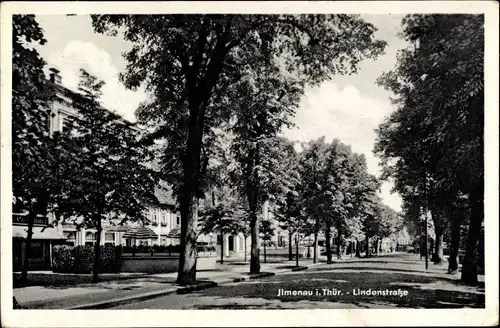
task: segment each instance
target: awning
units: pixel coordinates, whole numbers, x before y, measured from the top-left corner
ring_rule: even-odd
[[[55,240],[66,239],[62,233],[55,228],[34,226],[33,231],[32,240]],[[13,230],[12,235],[13,238],[18,238],[27,239],[27,234],[28,226],[12,226]]]
[[[154,231],[149,228],[145,227],[131,227],[123,234],[122,238],[135,239],[154,239],[158,238],[158,236]]]
[[[180,228],[173,228],[167,235],[168,238],[176,239],[180,239],[181,235],[180,237]]]

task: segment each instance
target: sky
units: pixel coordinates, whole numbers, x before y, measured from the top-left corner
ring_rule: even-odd
[[[374,37],[384,40],[388,43],[384,54],[375,60],[366,60],[360,63],[357,74],[346,76],[335,76],[314,88],[307,88],[293,121],[295,128],[284,131],[285,136],[292,140],[306,141],[324,136],[329,141],[336,138],[349,145],[354,152],[362,153],[366,156],[369,173],[380,175],[379,161],[372,152],[375,139],[375,129],[394,108],[390,100],[391,94],[374,83],[383,72],[391,70],[395,65],[397,51],[407,45],[399,37],[402,15],[384,15],[362,15],[363,19],[373,24],[378,30]],[[132,91],[126,89],[118,80],[118,74],[124,71],[126,63],[121,54],[131,49],[131,44],[119,38],[95,33],[91,25],[90,17],[85,15],[74,16],[56,15],[48,16],[38,15],[37,20],[44,31],[44,35],[48,42],[38,50],[47,63],[47,68],[55,67],[60,71],[63,85],[76,91],[80,67],[85,69],[105,82],[102,100],[105,106],[119,113],[129,120],[135,121],[134,113],[140,102],[146,100],[146,95],[143,89]],[[382,186],[381,195],[383,202],[398,211],[401,207],[401,200],[398,194],[391,193],[392,183],[386,182]]]

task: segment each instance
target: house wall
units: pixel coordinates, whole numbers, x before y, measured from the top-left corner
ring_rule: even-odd
[[[135,240],[136,245],[146,245],[150,246],[157,245],[176,245],[180,243],[179,239],[167,237],[171,230],[180,227],[180,215],[174,210],[173,206],[167,206],[163,205],[159,206],[150,205],[148,208],[148,217],[149,223],[148,227],[156,233],[158,237],[154,239],[142,240]],[[74,245],[89,245],[95,243],[95,229],[90,229],[82,228],[78,231],[75,224],[64,224],[59,223],[58,228],[68,239],[65,241]],[[127,238],[123,237],[124,232],[112,232],[117,228],[108,223],[104,222],[103,226],[103,230],[101,234],[100,244],[104,245],[108,244],[117,246],[120,245],[127,246]],[[139,224],[131,222],[125,225],[131,226],[135,226]],[[133,246],[133,240],[129,240],[128,244]],[[115,224],[119,223],[117,220]]]

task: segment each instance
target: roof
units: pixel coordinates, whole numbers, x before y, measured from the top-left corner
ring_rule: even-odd
[[[143,239],[147,239],[158,238],[158,235],[151,229],[147,227],[129,227],[129,229],[124,233],[122,237],[126,238]]]
[[[167,234],[168,239],[169,238],[180,238],[181,233],[180,232],[180,228],[178,227],[174,228]]]
[[[82,94],[70,89],[59,83],[56,83],[48,79],[48,84],[53,87],[53,89],[55,92],[55,96],[59,95],[63,97],[62,101],[68,102],[68,101],[72,102],[73,97],[77,96],[78,97],[83,97]],[[132,122],[125,118],[117,112],[111,109],[106,107],[101,104],[100,107],[105,110],[116,116],[118,120],[130,125],[132,127],[137,128],[137,124],[134,122]]]

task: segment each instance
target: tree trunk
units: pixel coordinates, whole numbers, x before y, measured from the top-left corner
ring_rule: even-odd
[[[443,240],[445,227],[445,223],[443,214],[440,209],[431,212],[434,225],[435,234],[435,238],[432,244],[433,247],[432,260],[435,264],[441,264],[443,259]]]
[[[93,273],[93,277],[92,282],[97,283],[99,280],[99,276],[98,276],[100,268],[100,258],[101,244],[100,246],[101,238],[102,226],[101,221],[101,217],[99,214],[99,217],[96,223],[97,223],[96,239],[94,247],[94,258]]]
[[[332,262],[331,240],[331,226],[329,222],[327,222],[325,232],[326,253],[327,255],[327,263]]]
[[[184,285],[190,284],[196,282],[196,248],[198,215],[198,197],[197,197],[200,179],[202,179],[201,158],[201,151],[205,117],[206,100],[208,100],[213,84],[209,83],[196,88],[196,81],[186,76],[189,91],[189,109],[188,132],[186,150],[182,155],[182,161],[183,177],[179,201],[181,217],[181,250],[178,270],[177,283]],[[214,72],[212,78],[216,78],[218,73]],[[210,69],[216,69],[213,65]],[[198,93],[195,97],[194,93]]]
[[[292,232],[289,231],[288,233],[289,235],[289,261],[292,261],[293,260],[293,256],[292,239]]]
[[[355,252],[356,252],[355,256],[359,258],[361,258],[360,251],[360,243],[358,239],[356,237],[356,247],[355,245],[356,249]]]
[[[341,227],[340,220],[336,220],[337,230],[337,258],[340,259],[342,258],[341,247]]]
[[[316,230],[314,233],[314,244],[313,263],[317,263],[318,261],[318,233]]]
[[[31,206],[30,211],[28,215],[28,227],[25,248],[24,258],[21,276],[20,278],[20,282],[25,284],[28,280],[29,262],[29,261],[31,254],[31,249],[33,230],[34,221],[38,213],[34,210],[34,206]]]
[[[436,229],[436,235],[434,243],[434,247],[433,260],[434,264],[441,264],[443,260],[443,244],[444,232],[442,228],[438,229]]]
[[[299,264],[299,234],[297,231],[296,236],[296,265],[298,268]]]
[[[458,260],[460,241],[461,223],[458,217],[450,217],[451,240],[449,246],[450,251],[448,265],[448,273],[453,274],[458,271]]]
[[[248,261],[247,260],[247,237],[248,236],[244,235],[244,262]]]
[[[224,250],[224,236],[222,232],[221,231],[220,237],[221,235],[221,252],[220,263],[223,264]]]
[[[369,241],[369,237],[367,236],[365,237],[366,249],[366,253],[365,257],[370,257],[370,252]]]
[[[191,195],[190,199],[184,199],[183,203],[181,203],[181,251],[179,260],[179,264],[177,282],[182,285],[186,285],[194,283],[196,280],[196,242],[197,236],[198,204],[195,194]]]
[[[266,241],[264,241],[264,263],[267,263],[266,252]]]
[[[469,285],[473,285],[477,284],[477,256],[478,244],[481,232],[481,225],[484,218],[484,208],[483,191],[481,188],[480,192],[470,193],[470,202],[471,216],[469,222],[469,228],[467,240],[466,251],[462,266],[462,271],[461,280]]]
[[[259,235],[259,217],[254,209],[251,213],[250,221],[251,237],[251,250],[250,269],[250,273],[260,273],[260,258]]]

